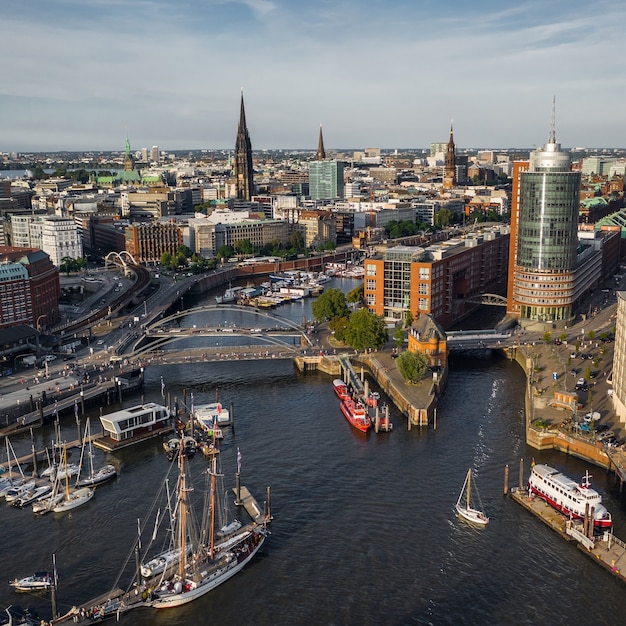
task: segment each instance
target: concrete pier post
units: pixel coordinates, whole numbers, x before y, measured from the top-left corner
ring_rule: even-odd
[[[237,505],[241,505],[240,492],[240,472],[236,472],[236,476],[235,495],[236,496],[235,503]]]

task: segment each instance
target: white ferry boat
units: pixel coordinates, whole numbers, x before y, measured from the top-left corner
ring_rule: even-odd
[[[534,493],[560,512],[575,519],[584,519],[586,508],[589,512],[594,511],[594,526],[600,528],[610,528],[612,524],[612,518],[610,514],[601,502],[601,495],[589,486],[591,477],[587,471],[580,484],[564,475],[557,470],[545,464],[537,464],[532,467],[528,483],[529,492]]]

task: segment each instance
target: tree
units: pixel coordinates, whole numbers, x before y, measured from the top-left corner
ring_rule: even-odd
[[[365,308],[362,308],[351,315],[344,333],[344,342],[358,350],[379,349],[384,346],[388,339],[388,332],[383,318],[375,315]]]
[[[551,341],[551,332],[548,331],[544,333],[543,337],[543,341],[547,344],[549,344]]]
[[[60,264],[59,269],[61,272],[65,272],[69,277],[69,275],[73,268],[73,259],[70,257],[63,257]]]
[[[405,323],[404,321],[405,328],[409,328],[413,323],[414,319],[413,315],[411,311],[407,309],[406,313],[405,314]]]
[[[348,317],[349,313],[346,301],[346,297],[340,289],[333,288],[324,291],[312,304],[312,314],[318,322],[326,320],[331,320],[336,317]]]
[[[287,240],[287,244],[288,248],[296,252],[298,252],[304,249],[304,239],[302,234],[298,229],[290,234]]]
[[[347,303],[359,303],[363,302],[364,296],[364,284],[362,284],[348,292],[347,297]]]
[[[394,331],[394,340],[395,344],[398,349],[402,348],[402,347],[404,343],[404,331],[402,327],[403,326],[397,325]]]
[[[171,267],[172,261],[172,256],[169,252],[164,252],[160,257],[160,264],[164,267],[169,269]]]
[[[444,209],[442,208],[434,214],[434,221],[435,225],[441,227],[445,227],[449,225],[452,217],[452,212],[448,209]]]
[[[425,377],[427,369],[427,361],[426,356],[419,352],[405,351],[400,355],[396,361],[396,365],[398,370],[405,381],[411,384],[416,384]]]
[[[219,259],[228,259],[233,257],[235,253],[234,248],[230,245],[222,245],[216,250],[215,256]]]

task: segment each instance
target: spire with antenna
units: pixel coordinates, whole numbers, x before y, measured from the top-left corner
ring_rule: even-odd
[[[548,143],[552,144],[556,144],[555,129],[555,96],[553,95],[551,122],[550,133]]]
[[[316,160],[320,161],[325,159],[326,158],[323,140],[322,129],[322,125],[320,124],[319,136],[317,152],[316,156]]]

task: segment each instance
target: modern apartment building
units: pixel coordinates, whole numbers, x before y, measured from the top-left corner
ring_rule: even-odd
[[[404,320],[407,310],[415,316],[424,313],[430,314],[444,329],[479,307],[482,294],[502,294],[505,288],[508,260],[510,230],[508,226],[503,225],[425,247],[401,246],[390,248],[379,258],[375,257],[365,261],[365,277],[364,294],[368,310],[392,323]]]
[[[11,215],[11,241],[14,246],[37,249],[41,249],[48,254],[53,264],[59,267],[63,258],[68,257],[73,259],[82,258],[83,254],[82,242],[78,228],[74,220],[55,216],[29,215]]]
[[[613,360],[612,379],[613,396],[612,397],[614,409],[620,421],[626,426],[626,292],[617,291],[617,307],[615,327],[615,336]]]

